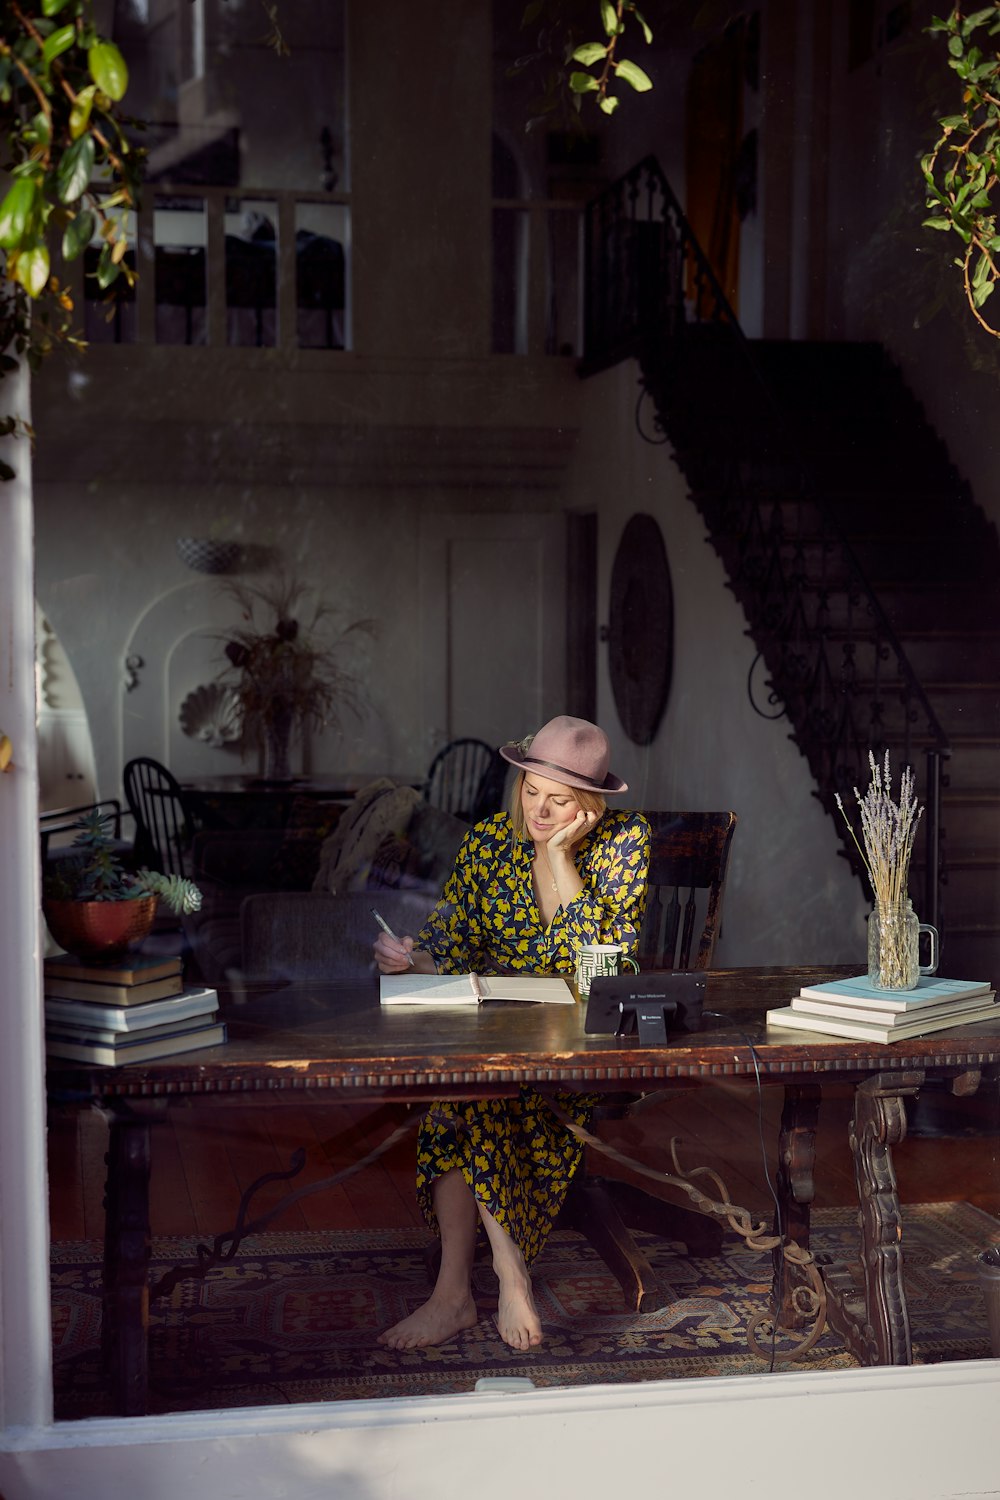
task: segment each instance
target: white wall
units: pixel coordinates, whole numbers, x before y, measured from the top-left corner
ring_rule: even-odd
[[[717,959],[719,965],[863,962],[865,904],[859,883],[848,871],[834,826],[813,796],[814,783],[806,761],[788,737],[787,722],[763,719],[752,707],[746,686],[756,650],[745,634],[746,623],[668,447],[645,444],[634,431],[639,370],[632,362],[587,381],[584,388],[579,441],[573,473],[575,504],[600,512],[601,618],[606,621],[611,568],[622,529],[633,512],[655,515],[664,537],[674,595],[675,666],[667,709],[652,746],[631,745],[620,728],[615,736],[615,758],[639,807],[737,811],[740,821],[734,838]],[[611,730],[616,718],[605,653],[602,647],[599,718]],[[759,668],[755,676],[758,704],[763,700],[763,678]],[[645,403],[644,429],[652,432],[652,409]]]

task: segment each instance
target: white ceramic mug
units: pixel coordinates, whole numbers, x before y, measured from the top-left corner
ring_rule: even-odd
[[[588,998],[592,979],[597,976],[614,975],[619,974],[620,964],[624,963],[638,973],[640,968],[637,963],[625,954],[621,945],[590,944],[579,947],[576,952],[575,982],[580,999]]]

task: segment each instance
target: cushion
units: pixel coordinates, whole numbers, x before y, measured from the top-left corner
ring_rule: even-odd
[[[300,796],[293,800],[273,865],[274,884],[276,889],[309,891],[319,868],[321,852],[326,840],[337,826],[345,809],[342,803]]]
[[[422,795],[414,787],[398,787],[385,778],[362,790],[345,811],[336,829],[324,843],[313,890],[339,892],[365,889],[373,860],[386,835],[403,836]]]
[[[412,889],[420,886],[419,862],[417,851],[407,837],[388,832],[382,840],[372,858],[367,875],[367,888],[371,890],[402,889]]]
[[[452,870],[463,838],[469,826],[464,820],[422,801],[414,812],[407,830],[407,837],[415,852],[415,872],[420,884],[440,892]]]

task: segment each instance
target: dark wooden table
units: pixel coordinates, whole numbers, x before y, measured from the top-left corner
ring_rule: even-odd
[[[320,776],[304,776],[281,782],[270,781],[244,774],[227,774],[186,779],[180,784],[187,804],[196,818],[207,826],[228,828],[265,827],[283,828],[287,823],[293,803],[299,798],[321,801],[349,803],[363,784],[360,780]]]
[[[379,1009],[374,980],[252,995],[225,1011],[231,1039],[223,1046],[153,1062],[111,1069],[50,1062],[49,1088],[77,1090],[104,1110],[110,1122],[105,1253],[105,1355],[120,1411],[133,1415],[146,1409],[149,1231],[150,1113],[169,1100],[196,1095],[202,1101],[252,1095],[258,1104],[311,1093],[335,1095],[339,1102],[491,1097],[515,1094],[521,1085],[595,1092],[643,1090],[676,1078],[710,1084],[722,1078],[784,1088],[776,1180],[785,1238],[807,1250],[818,1112],[824,1079],[854,1084],[855,1098],[849,1134],[860,1200],[860,1271],[823,1268],[828,1320],[862,1364],[910,1363],[911,1341],[902,1273],[902,1221],[891,1150],[905,1135],[904,1099],[930,1080],[947,1080],[956,1094],[973,1093],[983,1078],[1000,1074],[1000,1019],[883,1046],[802,1032],[766,1032],[764,1012],[789,1000],[804,983],[843,974],[844,970],[798,968],[715,971],[708,976],[704,1030],[664,1046],[583,1033],[584,1007],[503,1004],[441,1009]]]

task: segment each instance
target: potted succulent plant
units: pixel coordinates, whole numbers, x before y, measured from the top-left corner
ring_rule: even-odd
[[[128,871],[110,834],[107,816],[94,811],[82,818],[70,851],[48,869],[43,878],[42,910],[53,938],[60,946],[82,958],[107,958],[142,940],[150,932],[159,902],[178,917],[199,909],[202,895],[192,880],[144,869]]]

